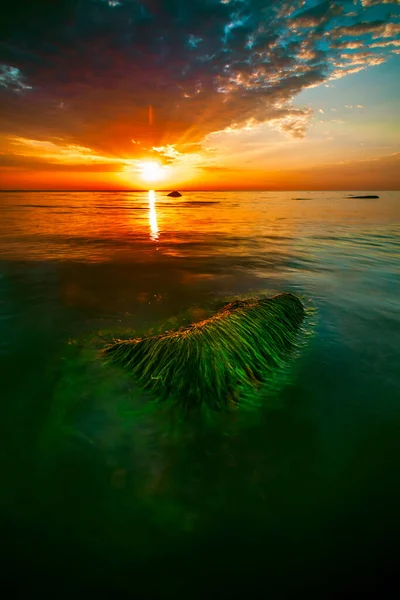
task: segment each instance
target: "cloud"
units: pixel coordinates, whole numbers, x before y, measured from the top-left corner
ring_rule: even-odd
[[[293,19],[292,24],[295,29],[300,28],[308,28],[317,27],[327,23],[329,20],[343,12],[343,6],[337,3],[332,2],[329,0],[320,3],[296,15]]]
[[[399,34],[400,32],[400,23],[388,23],[384,28],[382,35],[386,38],[387,37],[393,37]]]
[[[360,41],[346,41],[342,42],[334,42],[333,45],[335,48],[342,49],[356,49],[365,47],[365,46],[364,42]]]
[[[364,7],[368,7],[380,4],[398,4],[398,0],[361,0],[361,2]]]
[[[384,20],[377,20],[373,21],[368,21],[360,22],[347,26],[342,26],[338,27],[329,33],[332,38],[341,38],[345,36],[354,36],[365,35],[370,33],[374,34],[379,33],[383,33],[387,24]]]
[[[65,143],[62,139],[55,142],[46,141],[14,136],[7,136],[3,141],[4,152],[0,153],[0,167],[17,167],[25,169],[32,169],[56,171],[86,171],[91,172],[114,171],[122,170],[129,162],[118,159],[98,155],[89,148]]]
[[[271,120],[272,127],[293,138],[301,139],[304,138],[308,123],[313,111],[309,108],[302,111],[302,110],[294,111],[281,118]]]
[[[15,67],[12,67],[7,65],[1,64],[0,67],[0,87],[10,89],[16,92],[20,92],[23,90],[32,89],[32,87],[24,83],[24,79],[19,69]]]
[[[120,161],[146,156],[158,156],[165,162],[177,161],[181,153],[193,151],[213,132],[268,122],[275,128],[296,138],[304,136],[311,113],[308,108],[294,108],[292,101],[303,90],[384,62],[390,55],[390,47],[378,55],[368,51],[352,58],[340,56],[344,49],[361,49],[359,35],[366,36],[367,48],[371,39],[395,37],[399,26],[393,17],[370,21],[370,2],[354,6],[356,17],[343,14],[343,2],[255,0],[92,0],[60,0],[51,3],[11,2],[2,16],[0,84],[0,134],[57,144],[56,139],[62,137],[64,145],[90,148],[96,155]]]
[[[153,147],[152,151],[162,157],[164,163],[171,163],[182,159],[182,154],[178,151],[171,145],[165,145],[167,146]]]
[[[396,46],[400,46],[400,40],[396,40],[386,41],[381,40],[381,41],[370,44],[369,45],[370,48],[382,48]]]
[[[363,52],[342,53],[337,59],[333,60],[333,64],[336,68],[330,76],[333,79],[338,79],[350,74],[356,73],[369,67],[379,65],[385,62],[386,58],[380,54],[378,54],[373,51],[367,51]]]
[[[105,159],[104,162],[98,162],[94,164],[88,163],[71,163],[53,162],[47,157],[35,157],[11,154],[0,154],[0,168],[10,168],[20,170],[32,170],[54,172],[82,172],[93,173],[114,172],[122,169],[116,168],[116,164]]]
[[[342,37],[366,36],[371,33],[372,39],[394,37],[400,33],[400,23],[391,22],[387,22],[383,20],[376,20],[374,21],[366,21],[360,22],[347,26],[341,26],[334,29],[327,34],[332,40],[344,38]],[[337,47],[356,48],[358,43],[362,44],[363,40],[351,40],[347,41],[333,43]]]

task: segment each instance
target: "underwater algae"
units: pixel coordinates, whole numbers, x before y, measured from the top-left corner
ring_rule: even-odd
[[[137,381],[141,387],[152,392],[160,400],[172,399],[188,408],[206,404],[211,409],[218,410],[246,402],[250,392],[255,390],[281,367],[291,352],[295,349],[298,333],[305,317],[305,309],[300,299],[291,293],[283,293],[271,298],[236,300],[228,304],[213,316],[202,321],[154,336],[125,340],[116,340],[102,351],[106,358],[124,367]]]

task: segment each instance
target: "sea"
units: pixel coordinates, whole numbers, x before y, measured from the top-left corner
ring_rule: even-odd
[[[400,535],[400,191],[336,192],[186,192],[178,199],[157,191],[0,192],[0,518],[3,580],[24,596],[36,592],[54,597],[99,594],[112,598],[298,598],[303,594],[321,599],[369,594],[387,598],[383,590],[396,584]],[[259,407],[218,413],[211,419],[185,418],[167,411],[147,392],[143,392],[125,369],[104,362],[101,350],[113,339],[155,334],[209,317],[227,301],[290,291],[302,298],[310,314],[302,345],[271,392],[260,392],[262,400]],[[380,198],[355,198],[359,195],[376,195]]]

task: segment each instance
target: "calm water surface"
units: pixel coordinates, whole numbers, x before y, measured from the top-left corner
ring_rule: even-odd
[[[4,192],[0,194],[0,270],[1,520],[5,573],[17,588],[41,589],[54,582],[70,595],[78,589],[107,591],[113,597],[230,597],[252,597],[261,587],[270,598],[296,597],[305,590],[321,598],[382,585],[395,573],[399,534],[400,316],[400,193],[379,191],[380,200],[344,199],[345,193],[190,193],[173,200],[160,193]],[[274,395],[265,394],[264,408],[253,414],[218,415],[214,424],[173,422],[173,417],[153,408],[125,373],[103,364],[97,353],[110,338],[158,331],[207,316],[225,299],[258,292],[293,291],[317,308],[313,335]]]

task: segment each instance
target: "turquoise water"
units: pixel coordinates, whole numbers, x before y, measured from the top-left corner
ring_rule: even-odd
[[[103,590],[115,596],[173,597],[247,597],[261,589],[272,598],[296,596],[304,592],[322,597],[384,585],[394,576],[399,533],[400,317],[400,192],[378,192],[379,200],[345,198],[346,192],[249,192],[189,193],[172,200],[163,193],[1,192],[0,197],[0,247],[1,517],[5,572],[17,588],[35,590],[53,582],[66,592]],[[125,373],[100,361],[97,353],[112,336],[139,335],[204,318],[231,297],[291,290],[317,309],[309,340],[273,393],[266,394],[263,408],[252,413],[216,416],[214,424],[174,422],[173,416],[154,408]]]

